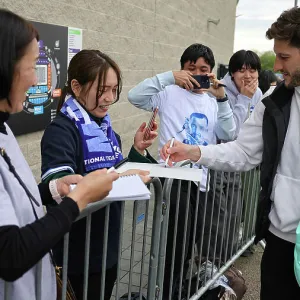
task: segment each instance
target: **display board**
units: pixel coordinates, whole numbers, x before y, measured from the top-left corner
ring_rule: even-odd
[[[15,135],[20,135],[37,131],[42,130],[49,124],[56,114],[56,108],[62,89],[66,82],[67,78],[67,70],[69,62],[74,55],[82,49],[82,30],[80,29],[42,23],[36,22],[32,22],[39,33],[40,38],[39,43],[39,57],[36,66],[37,79],[38,81],[36,86],[32,86],[26,93],[26,100],[24,103],[22,112],[11,116],[8,123]]]

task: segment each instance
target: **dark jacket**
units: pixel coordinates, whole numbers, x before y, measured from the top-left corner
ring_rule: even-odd
[[[256,235],[255,242],[257,243],[266,236],[270,225],[269,215],[271,208],[272,202],[270,198],[274,179],[280,159],[289,122],[291,103],[292,97],[294,93],[294,89],[289,89],[285,87],[284,83],[281,83],[274,91],[271,95],[262,100],[265,106],[262,129],[263,143],[264,142],[261,169],[261,191],[259,196],[259,200],[257,212],[256,228]]]
[[[42,168],[43,175],[47,170],[62,166],[70,166],[76,174],[84,175],[85,173],[82,144],[79,132],[72,120],[60,113],[55,119],[46,129],[41,142]],[[83,274],[86,225],[86,219],[84,218],[74,223],[70,232],[69,249],[69,274]],[[91,225],[90,260],[89,273],[100,272],[102,263],[102,253],[104,233],[105,211],[105,207],[93,213]],[[115,202],[110,205],[109,224],[106,267],[111,269],[117,262],[119,238],[119,234],[121,211],[119,202]],[[141,155],[132,147],[128,157],[130,161],[141,162],[157,162],[149,155],[145,157]],[[62,265],[62,252],[63,248],[62,243],[54,249],[54,252],[57,264]],[[47,181],[58,178],[71,173],[64,172],[59,172],[46,179]],[[120,136],[116,134],[117,139],[121,149],[121,143]],[[45,205],[55,205],[54,201]]]

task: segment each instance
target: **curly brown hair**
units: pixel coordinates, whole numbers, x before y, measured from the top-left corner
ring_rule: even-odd
[[[296,7],[290,9],[283,12],[277,20],[277,21],[273,23],[266,33],[266,37],[271,40],[272,39],[282,40],[285,41],[289,41],[290,45],[295,47],[300,48],[300,8]]]

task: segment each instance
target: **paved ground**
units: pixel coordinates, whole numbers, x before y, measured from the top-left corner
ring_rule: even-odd
[[[254,249],[256,249],[255,253],[250,257],[246,258],[241,257],[236,263],[236,267],[242,271],[247,283],[248,289],[243,299],[246,300],[259,300],[260,280],[260,262],[262,254],[262,247],[258,246]]]
[[[146,232],[144,236],[146,202],[142,202],[140,201],[137,208],[139,219],[135,229],[135,238],[134,248],[132,249],[133,213],[133,202],[128,201],[125,206],[124,225],[122,245],[122,250],[121,267],[119,288],[118,295],[120,297],[128,292],[129,283],[131,279],[131,291],[141,291],[145,296],[147,293],[148,271],[149,267],[149,256],[150,250],[152,229],[153,207],[154,201],[149,202],[148,218]],[[110,299],[115,299],[116,291],[116,285],[112,294],[115,295]],[[133,250],[133,258],[132,262],[130,259]],[[130,271],[132,269],[132,275],[130,279]],[[142,265],[143,267],[143,274],[142,271]]]
[[[140,221],[136,227],[136,231],[134,247],[134,259],[131,263],[130,259],[132,248],[132,234],[133,226],[132,228],[133,212],[133,202],[128,201],[125,206],[125,212],[123,238],[122,253],[120,278],[118,298],[128,292],[129,281],[131,280],[132,286],[131,291],[142,291],[145,296],[147,292],[147,288],[150,246],[151,242],[151,232],[153,212],[153,205],[154,201],[150,201],[149,206],[149,218],[145,236],[143,235],[144,227],[143,213],[145,212],[145,207],[146,203],[139,202],[137,210]],[[241,258],[236,262],[236,266],[242,271],[247,283],[248,287],[247,293],[243,299],[248,300],[259,300],[259,291],[260,287],[259,280],[259,270],[262,251],[260,247],[256,247],[256,251],[251,257],[245,258]],[[141,275],[142,265],[144,265],[143,277]],[[132,278],[129,277],[130,269],[132,269]],[[144,252],[143,251],[143,239],[145,239]],[[113,295],[112,299],[116,300]],[[115,288],[113,294],[115,295]]]

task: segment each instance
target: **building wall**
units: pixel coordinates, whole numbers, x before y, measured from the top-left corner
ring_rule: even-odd
[[[138,82],[157,73],[169,70],[178,70],[180,57],[185,48],[191,44],[197,42],[210,46],[214,52],[217,63],[227,63],[233,52],[234,31],[235,25],[236,0],[98,0],[0,0],[0,7],[7,8],[28,19],[41,22],[59,25],[83,28],[83,47],[99,49],[113,57],[120,66],[123,74],[124,85],[121,99],[119,103],[111,108],[111,114],[114,130],[121,135],[125,154],[127,154],[132,142],[135,131],[142,122],[148,120],[149,114],[133,107],[127,100],[127,92]],[[25,156],[38,181],[40,177],[40,142],[43,132],[38,132],[18,137],[18,141]],[[221,19],[218,25],[206,22],[210,19]],[[156,155],[156,144],[151,149],[152,154]]]

